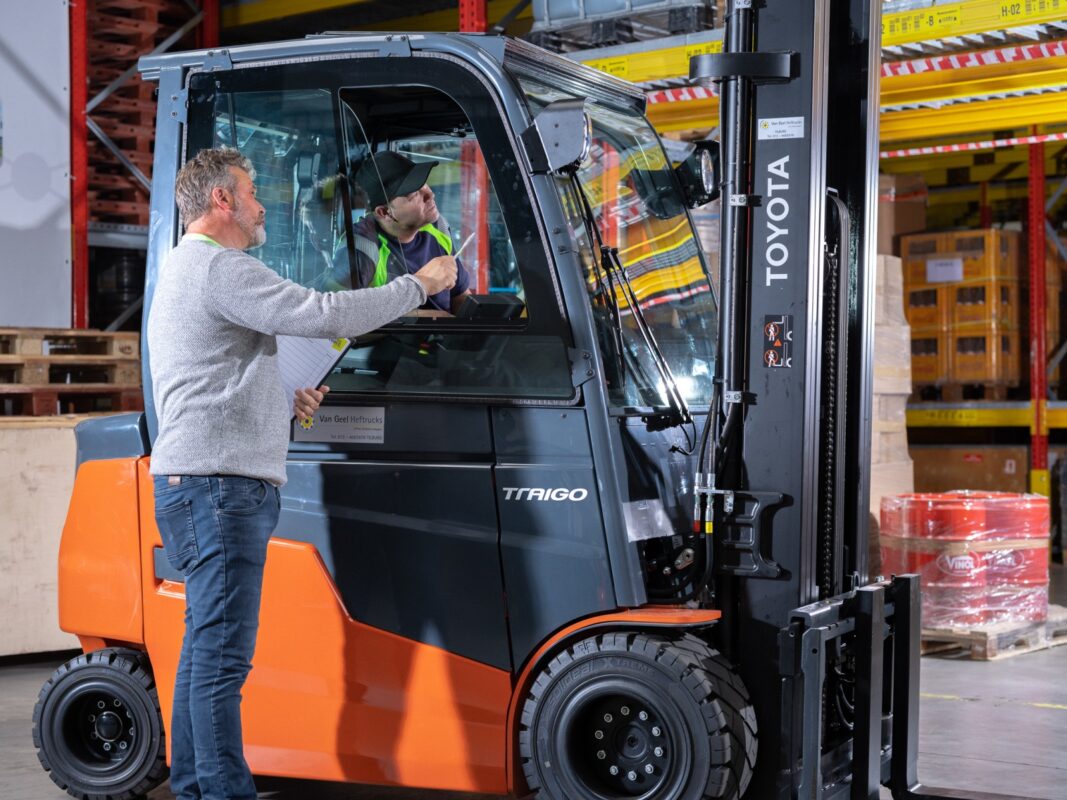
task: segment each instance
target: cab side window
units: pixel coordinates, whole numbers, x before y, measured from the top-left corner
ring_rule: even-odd
[[[421,268],[429,257],[455,256],[463,275],[461,291],[433,297],[421,309],[357,340],[328,380],[335,403],[349,395],[498,397],[570,404],[577,398],[569,354],[570,331],[563,313],[561,294],[506,126],[485,86],[462,66],[431,57],[404,63],[405,82],[398,87],[395,61],[361,57],[358,70],[338,65],[299,64],[193,75],[190,84],[188,155],[204,147],[232,146],[250,159],[255,169],[258,198],[266,210],[267,242],[252,253],[283,277],[318,291],[342,291],[379,285]],[[403,241],[376,223],[382,215],[401,213],[378,163],[383,158],[417,166],[435,210],[419,242]],[[357,73],[362,85],[345,85]]]
[[[338,178],[339,154],[336,138],[333,96],[328,90],[304,90],[231,92],[216,96],[212,146],[235,147],[251,161],[256,171],[257,197],[266,210],[267,242],[252,253],[281,275],[307,287],[328,291],[351,287],[349,256],[344,243],[344,181]]]

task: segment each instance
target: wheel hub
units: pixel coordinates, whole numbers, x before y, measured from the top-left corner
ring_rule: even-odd
[[[111,711],[107,711],[96,718],[95,725],[95,731],[98,737],[102,740],[109,743],[114,742],[121,736],[123,727],[122,722],[118,715]]]
[[[585,771],[591,788],[609,796],[638,797],[653,797],[671,773],[672,756],[664,723],[654,711],[635,699],[616,695],[594,699],[579,717],[569,737],[573,756],[590,767]]]

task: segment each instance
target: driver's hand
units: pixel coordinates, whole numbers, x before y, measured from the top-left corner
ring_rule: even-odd
[[[434,295],[446,290],[452,289],[456,284],[458,273],[458,266],[455,258],[451,256],[439,256],[426,263],[414,276],[422,284],[428,295]]]
[[[298,420],[302,422],[310,418],[319,407],[329,390],[329,386],[323,385],[317,390],[311,388],[297,389],[295,393],[294,409]]]

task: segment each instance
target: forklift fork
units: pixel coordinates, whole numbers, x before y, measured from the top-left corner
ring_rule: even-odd
[[[791,624],[779,632],[781,673],[790,690],[783,694],[783,741],[798,742],[797,747],[782,752],[788,760],[781,774],[790,785],[787,797],[822,799],[878,800],[881,784],[891,789],[894,800],[925,800],[929,798],[954,798],[970,800],[1008,800],[1021,796],[932,787],[921,784],[917,777],[918,745],[921,605],[918,575],[906,575],[860,588],[854,592],[794,610]],[[850,759],[835,758],[837,752],[824,753],[824,710],[827,681],[827,653],[844,636],[853,636],[855,695]],[[846,770],[832,765],[851,764]]]

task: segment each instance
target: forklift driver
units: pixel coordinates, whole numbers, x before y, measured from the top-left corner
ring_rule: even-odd
[[[374,289],[321,293],[287,280],[244,251],[266,243],[265,209],[256,198],[252,163],[234,149],[202,149],[178,173],[174,192],[187,233],[165,258],[150,309],[147,330],[158,431],[151,457],[156,519],[168,561],[185,576],[185,631],[175,680],[171,727],[171,789],[179,800],[256,800],[256,790],[243,752],[240,710],[241,690],[249,672],[258,630],[261,589],[268,541],[278,521],[290,426],[289,403],[279,382],[276,334],[326,338],[353,337],[380,327],[455,286],[456,270],[453,259],[437,259],[415,274]]]
[[[355,247],[358,273],[362,286],[377,287],[440,261],[455,265],[457,276],[455,287],[431,295],[422,308],[426,310],[454,314],[470,291],[468,273],[453,255],[453,245],[448,224],[440,215],[434,200],[434,193],[426,183],[435,163],[416,163],[393,151],[382,151],[365,160],[356,174],[356,181],[366,193],[368,214],[355,226]]]

